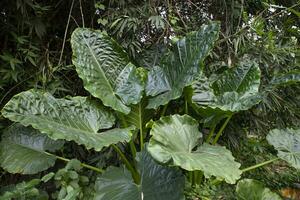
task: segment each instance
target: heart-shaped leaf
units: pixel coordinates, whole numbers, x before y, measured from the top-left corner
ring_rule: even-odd
[[[152,136],[149,143],[148,150],[154,159],[162,163],[178,166],[189,171],[199,170],[203,171],[206,177],[215,176],[219,178],[225,179],[226,182],[233,183],[240,178],[241,171],[239,170],[240,164],[234,161],[234,159],[230,151],[223,147],[204,144],[194,150],[197,146],[202,136],[198,129],[198,122],[188,115],[181,116],[177,115],[163,117],[154,123],[150,132],[151,136]]]

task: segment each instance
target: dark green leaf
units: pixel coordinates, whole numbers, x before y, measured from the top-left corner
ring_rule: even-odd
[[[141,176],[140,184],[134,183],[130,173],[127,169],[123,168],[119,168],[111,167],[98,178],[96,182],[95,187],[96,193],[95,200],[106,200],[110,199],[119,200],[156,200],[160,199],[177,200],[183,200],[184,198],[183,192],[184,186],[184,178],[180,171],[178,170],[163,166],[157,164],[146,151],[137,154],[138,169]]]
[[[193,88],[193,92],[192,101],[199,107],[209,107],[213,109],[219,109],[225,112],[237,112],[243,110],[247,110],[261,101],[261,95],[259,94],[260,78],[260,70],[258,66],[255,62],[248,59],[245,59],[237,65],[237,66],[226,71],[222,74],[214,81],[205,78],[201,73],[192,86]]]
[[[111,107],[116,110],[128,114],[131,109],[124,104],[127,103],[135,102],[140,99],[141,87],[138,82],[133,82],[137,80],[135,73],[135,68],[129,61],[129,59],[126,53],[117,43],[106,35],[103,34],[98,31],[94,31],[89,29],[78,28],[73,32],[71,41],[73,53],[73,62],[80,77],[83,80],[85,88],[94,96],[101,99],[104,105]],[[128,97],[132,86],[138,88],[137,92]],[[115,94],[117,93],[125,102],[125,103]],[[128,77],[120,77],[122,74]],[[129,88],[123,88],[129,86]]]
[[[287,73],[278,75],[273,78],[270,84],[272,87],[276,87],[289,85],[299,83],[300,81],[300,70],[295,70]]]
[[[137,104],[141,99],[143,94],[144,88],[144,84],[141,77],[140,76],[138,71],[134,65],[130,64],[128,64],[119,75],[116,81],[117,86],[116,87],[116,93],[122,100],[126,105],[135,104]]]
[[[167,104],[171,100],[176,99],[180,97],[184,88],[192,83],[192,82],[200,71],[200,64],[204,59],[212,48],[214,43],[218,36],[220,27],[219,23],[211,23],[211,24],[202,26],[200,30],[196,32],[192,32],[185,37],[178,41],[171,51],[168,52],[162,60],[159,66],[152,68],[149,73],[146,88],[146,95],[155,97],[150,98],[148,108],[157,108],[158,106]]]
[[[30,127],[25,127],[19,124],[14,124],[3,134],[1,143],[0,144],[0,161],[1,167],[11,173],[34,174],[45,170],[54,165],[56,158],[52,156],[45,153],[45,151],[54,151],[62,147],[63,142],[58,140],[54,141],[50,139],[45,135],[34,129]]]

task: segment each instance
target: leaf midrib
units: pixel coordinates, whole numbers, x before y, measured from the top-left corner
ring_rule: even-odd
[[[93,51],[88,43],[85,38],[82,32],[81,35],[84,40],[84,41],[93,57],[96,62],[99,69],[104,78],[108,85],[111,93],[115,96],[114,90],[113,89],[103,70],[95,55],[94,56],[94,51]]]

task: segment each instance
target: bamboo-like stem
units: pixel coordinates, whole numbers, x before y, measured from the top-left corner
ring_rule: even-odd
[[[279,158],[275,158],[270,160],[254,165],[255,166],[251,166],[241,170],[243,173],[249,171],[263,166],[269,164],[278,160],[279,160]]]
[[[101,173],[105,170],[89,165],[84,163],[81,163],[81,166],[85,168],[90,169],[99,173]],[[71,160],[66,158],[55,155],[48,152],[45,152],[45,154],[52,156],[53,156],[57,159],[67,162],[70,162]]]
[[[226,120],[216,135],[216,136],[213,141],[212,143],[213,145],[216,144],[222,134],[228,123],[232,117],[232,113]]]

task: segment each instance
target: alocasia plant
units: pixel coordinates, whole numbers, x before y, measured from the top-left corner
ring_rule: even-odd
[[[102,174],[96,179],[94,199],[104,199],[127,200],[136,199],[153,200],[161,198],[179,200],[184,199],[183,191],[185,176],[194,183],[199,183],[201,173],[206,177],[233,184],[240,178],[241,173],[257,167],[255,166],[241,170],[240,165],[234,158],[229,150],[216,144],[233,113],[249,109],[260,101],[259,89],[260,83],[260,71],[258,65],[249,58],[237,63],[235,67],[226,71],[213,80],[204,76],[203,70],[200,66],[218,38],[220,26],[218,22],[212,22],[203,26],[197,31],[193,32],[178,40],[154,67],[150,69],[136,66],[123,49],[110,37],[98,31],[85,28],[77,28],[72,35],[71,42],[73,53],[73,63],[79,76],[83,81],[85,89],[95,98],[81,97],[73,97],[57,98],[47,92],[33,89],[16,95],[2,109],[2,116],[20,124],[13,125],[3,136],[1,144],[0,165],[6,170],[12,173],[34,174],[53,166],[56,158],[70,163],[71,160],[55,155],[54,152],[60,148],[64,141],[73,141],[99,153],[103,148],[113,147],[126,166],[117,167],[111,166],[105,170],[80,162],[81,166]],[[184,96],[186,111],[184,116],[173,112],[171,116],[164,116],[169,101],[177,99]],[[294,162],[281,151],[286,144],[276,142],[272,133],[268,139],[278,150],[281,158],[298,168],[299,162]],[[203,118],[204,125],[188,114],[188,102]],[[227,119],[215,137],[212,144],[209,143],[217,124],[226,117]],[[209,138],[204,138],[198,127],[207,125],[212,128]],[[128,144],[132,155],[126,157],[130,152],[123,152],[118,143]],[[298,160],[299,149],[286,147]],[[295,134],[290,136],[291,139],[299,137]],[[160,108],[164,105],[163,112]]]

